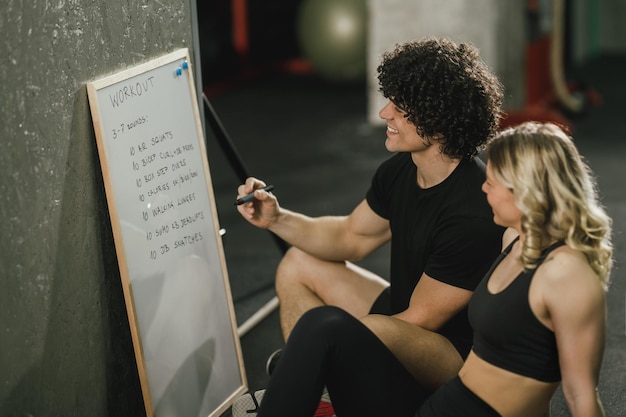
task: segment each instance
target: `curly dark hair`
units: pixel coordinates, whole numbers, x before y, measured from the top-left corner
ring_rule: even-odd
[[[437,140],[443,153],[452,158],[469,158],[477,155],[497,132],[501,115],[501,105],[503,97],[503,86],[479,57],[478,50],[473,46],[465,43],[457,44],[445,38],[427,38],[395,46],[394,50],[384,54],[382,62],[377,68],[380,92],[404,112],[407,119],[415,126],[419,135],[425,138]]]

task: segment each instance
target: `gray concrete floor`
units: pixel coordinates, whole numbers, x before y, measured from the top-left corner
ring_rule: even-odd
[[[273,74],[240,83],[210,100],[248,172],[274,185],[282,206],[311,215],[348,213],[364,196],[375,167],[389,155],[384,148],[384,129],[367,124],[365,85],[335,85],[307,76]],[[616,266],[608,298],[608,321],[607,342],[599,389],[608,416],[626,416],[626,339],[625,310],[626,288],[624,266],[626,254],[626,118],[624,114],[626,89],[626,56],[600,58],[570,72],[570,79],[583,82],[599,94],[602,100],[601,106],[591,108],[582,116],[570,117],[576,142],[597,176],[603,199],[613,219]],[[225,230],[224,247],[238,324],[242,324],[274,297],[273,275],[282,253],[268,232],[251,227],[239,215],[233,206],[239,179],[214,137],[207,132],[209,160],[221,227]],[[242,348],[249,389],[253,391],[266,387],[265,361],[272,352],[283,345],[275,310],[241,338]],[[361,264],[385,277],[388,269],[388,248],[384,247]],[[552,402],[552,417],[569,416],[562,395],[559,391]]]

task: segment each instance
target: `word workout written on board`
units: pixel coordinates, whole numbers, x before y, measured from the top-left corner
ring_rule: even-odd
[[[225,411],[247,387],[218,223],[203,135],[187,48],[170,54],[91,83],[87,87],[120,270],[147,414],[151,416],[216,416]]]

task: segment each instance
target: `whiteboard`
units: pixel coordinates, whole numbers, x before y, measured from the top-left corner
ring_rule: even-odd
[[[88,94],[126,304],[147,416],[203,417],[220,415],[247,389],[240,344],[219,228],[204,139],[188,52],[186,48],[87,84]]]

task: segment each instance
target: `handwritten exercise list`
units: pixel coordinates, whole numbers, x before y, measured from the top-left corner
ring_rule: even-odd
[[[210,214],[205,212],[206,202],[206,188],[199,187],[204,183],[203,162],[199,148],[196,132],[183,128],[175,113],[159,107],[150,107],[151,95],[162,94],[169,84],[176,83],[169,76],[162,80],[156,76],[149,76],[113,86],[108,94],[111,113],[117,121],[110,124],[108,130],[112,158],[116,160],[117,168],[113,174],[118,178],[117,182],[124,187],[124,192],[119,194],[124,201],[121,216],[136,226],[133,230],[143,233],[144,250],[138,252],[150,260],[162,260],[178,250],[197,244],[207,238],[205,228],[199,227]],[[142,113],[132,115],[135,108]]]
[[[156,244],[157,248],[150,249],[150,258],[155,259],[160,255],[164,255],[173,250],[201,241],[203,237],[201,232],[192,230],[194,223],[205,218],[204,211],[193,211],[193,204],[196,200],[196,195],[191,186],[194,179],[198,177],[200,167],[194,166],[187,157],[195,148],[193,143],[173,144],[175,137],[171,131],[166,131],[145,141],[129,146],[136,187],[139,201],[145,204],[141,212],[142,220],[149,223],[152,227],[146,231],[146,242]],[[183,235],[170,239],[166,239],[173,231],[184,231]],[[185,206],[192,207],[191,212]],[[159,199],[153,199],[153,197],[164,197]]]

